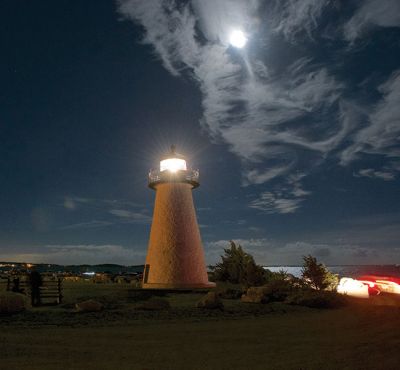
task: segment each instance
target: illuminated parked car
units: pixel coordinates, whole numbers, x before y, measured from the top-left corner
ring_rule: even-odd
[[[369,298],[369,285],[357,280],[351,278],[343,277],[345,278],[341,278],[339,284],[337,288],[337,292],[341,294],[346,294],[346,295],[355,297],[360,298]]]
[[[373,283],[379,291],[386,293],[396,294],[400,294],[400,279],[398,278],[382,276],[372,275],[364,275],[366,276],[362,276],[357,280]]]

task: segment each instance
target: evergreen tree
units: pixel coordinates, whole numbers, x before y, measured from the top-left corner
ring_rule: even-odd
[[[237,246],[232,240],[230,243],[230,248],[224,249],[225,254],[221,257],[223,261],[216,265],[213,272],[215,281],[227,281],[236,284],[242,284],[248,286],[262,285],[265,281],[265,272],[262,266],[257,265],[251,255],[245,252],[240,245]]]
[[[302,278],[306,285],[310,285],[313,289],[320,290],[329,289],[333,290],[337,286],[338,279],[337,275],[331,273],[326,267],[323,263],[318,263],[316,258],[310,255],[302,257],[304,262],[302,272]]]

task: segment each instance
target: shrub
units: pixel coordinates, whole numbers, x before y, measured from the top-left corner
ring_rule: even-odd
[[[304,306],[312,308],[337,308],[342,306],[346,304],[346,299],[341,295],[335,292],[328,291],[304,290],[300,290],[287,297],[286,303],[293,305],[297,305]]]
[[[246,294],[242,296],[242,301],[250,303],[260,303],[279,302],[284,301],[293,290],[292,284],[286,280],[272,280],[265,285],[258,287],[252,287],[248,288]]]
[[[6,292],[0,294],[0,314],[11,314],[20,312],[26,309],[27,305],[26,303],[26,299],[23,295],[16,293]]]
[[[251,255],[243,251],[242,246],[237,246],[232,240],[230,243],[230,248],[224,249],[225,255],[221,256],[222,262],[217,264],[213,269],[212,280],[217,281],[224,281],[236,284],[241,284],[245,286],[258,286],[264,284],[266,280],[265,275],[265,271],[262,266],[257,265]]]
[[[324,264],[318,263],[315,257],[309,255],[303,257],[304,263],[302,271],[302,278],[304,283],[314,289],[318,290],[322,290],[326,289],[333,290],[335,289],[338,283],[338,276],[332,273],[328,270]]]
[[[265,288],[264,293],[267,301],[270,302],[277,302],[284,301],[292,291],[293,290],[293,286],[289,280],[271,280],[271,281],[267,283],[264,287]]]

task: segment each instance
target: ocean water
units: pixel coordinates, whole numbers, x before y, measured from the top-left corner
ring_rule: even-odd
[[[332,272],[339,275],[339,277],[350,277],[354,278],[363,275],[375,275],[396,277],[400,277],[400,265],[398,264],[396,265],[362,265],[332,266],[327,266],[328,270]],[[264,268],[269,270],[273,272],[278,272],[282,270],[296,277],[301,277],[302,266],[263,266]]]
[[[275,272],[284,271],[287,273],[291,274],[296,277],[300,277],[301,275],[301,273],[302,267],[298,266],[263,266],[264,268],[270,270],[271,272]]]

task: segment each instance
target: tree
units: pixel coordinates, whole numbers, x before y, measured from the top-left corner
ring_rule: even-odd
[[[302,257],[304,262],[302,272],[302,278],[305,283],[310,286],[314,289],[319,290],[329,289],[333,290],[336,286],[338,281],[338,277],[334,274],[329,271],[324,264],[318,263],[316,258],[310,255]]]
[[[221,256],[222,262],[218,263],[214,268],[213,275],[215,281],[227,281],[236,284],[242,284],[248,286],[262,285],[265,281],[265,272],[262,266],[257,265],[251,255],[245,252],[240,245],[237,246],[232,240],[230,243],[230,248],[224,249],[225,254]]]

